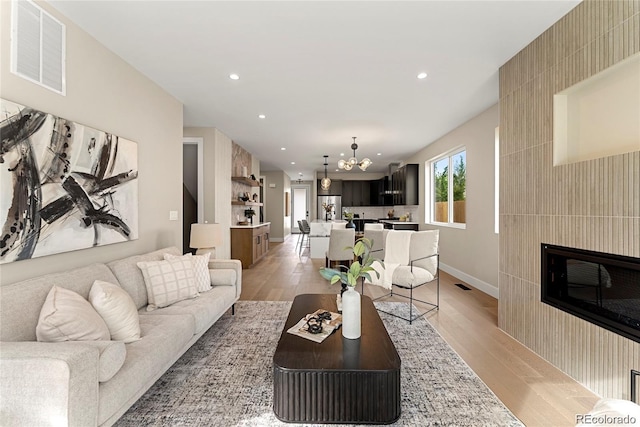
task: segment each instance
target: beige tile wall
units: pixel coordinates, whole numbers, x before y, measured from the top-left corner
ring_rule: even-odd
[[[553,95],[640,51],[640,0],[608,1],[585,0],[502,67],[500,71],[500,224],[499,327],[602,397],[630,398],[630,369],[640,370],[640,344],[593,325],[540,302],[540,246],[542,242],[630,256],[640,257],[640,151],[555,167],[552,156],[552,107]]]

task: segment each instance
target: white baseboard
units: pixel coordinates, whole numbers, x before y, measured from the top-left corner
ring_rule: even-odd
[[[284,242],[284,239],[282,238],[277,238],[269,237],[269,241],[271,242],[275,242],[280,243]]]
[[[499,300],[499,288],[481,280],[467,274],[459,270],[445,264],[441,262],[439,266],[441,270],[465,282],[483,292]]]

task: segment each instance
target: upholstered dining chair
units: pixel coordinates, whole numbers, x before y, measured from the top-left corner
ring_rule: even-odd
[[[364,231],[371,230],[382,230],[384,229],[384,225],[380,223],[365,223],[364,226]]]
[[[350,265],[353,260],[353,252],[350,248],[354,246],[355,240],[355,229],[337,229],[333,228],[330,233],[329,244],[326,254],[326,259],[325,266],[330,268],[332,261],[343,261]]]
[[[372,242],[371,255],[375,258],[383,260],[385,259],[385,243],[387,234],[391,230],[386,230],[382,227],[382,224],[365,224],[364,237]],[[380,225],[381,227],[379,229],[367,228],[366,225]]]
[[[347,223],[345,222],[332,222],[331,227],[333,229],[345,229]]]
[[[401,231],[391,230],[386,233],[384,267],[379,262],[375,262],[372,266],[381,276],[372,275],[372,280],[366,283],[382,286],[390,291],[376,300],[393,296],[401,297],[409,299],[409,314],[408,318],[382,310],[378,310],[406,320],[410,323],[430,312],[439,308],[439,256],[438,252],[439,230],[416,231]],[[414,289],[435,281],[436,293],[436,299],[435,303],[418,299],[413,296]],[[413,316],[413,301],[425,304],[431,308]],[[402,293],[394,292],[394,288],[403,289]],[[405,295],[407,289],[409,294]]]

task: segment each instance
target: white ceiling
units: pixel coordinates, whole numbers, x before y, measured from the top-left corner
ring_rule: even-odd
[[[283,170],[293,179],[312,179],[314,171],[323,171],[323,154],[329,155],[330,172],[334,170],[341,152],[350,155],[351,136],[357,136],[358,158],[369,156],[375,164],[367,171],[386,172],[389,163],[402,161],[498,101],[498,68],[580,2],[575,0],[533,1],[225,1],[55,1],[49,3],[184,104],[184,126],[216,127],[261,160],[261,170]],[[422,71],[429,73],[425,80],[415,78]],[[240,80],[229,80],[230,73],[238,73]]]

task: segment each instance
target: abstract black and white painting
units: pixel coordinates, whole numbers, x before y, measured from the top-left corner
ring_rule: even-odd
[[[0,247],[0,264],[59,253],[137,239],[138,235],[138,186],[137,143],[40,111],[8,101],[0,99],[0,224],[1,228]]]

